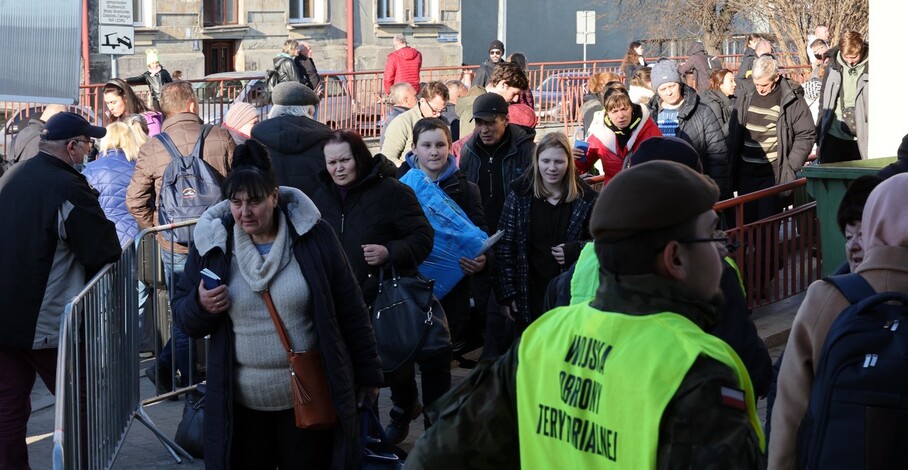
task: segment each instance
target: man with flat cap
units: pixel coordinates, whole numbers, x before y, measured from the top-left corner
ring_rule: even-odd
[[[330,137],[332,131],[329,127],[313,118],[315,109],[319,102],[318,97],[312,89],[298,82],[284,82],[275,86],[272,96],[274,104],[267,119],[255,125],[251,132],[251,137],[267,147],[279,185],[294,187],[311,196],[319,185],[319,175],[326,168],[323,147],[324,141]]]
[[[121,252],[115,227],[106,217],[98,202],[98,194],[72,166],[82,163],[92,146],[92,140],[105,136],[106,128],[93,126],[77,114],[61,112],[49,119],[40,133],[39,153],[15,166],[0,180],[0,220],[4,221],[0,234],[0,370],[0,468],[28,468],[28,451],[26,443],[26,428],[31,409],[30,395],[37,374],[51,392],[55,392],[55,378],[60,319],[66,305],[103,266],[118,259]]]
[[[493,363],[484,364],[428,411],[433,425],[417,443],[407,459],[407,468],[521,468],[624,468],[631,469],[696,468],[763,468],[764,440],[747,371],[730,346],[703,331],[717,320],[717,305],[721,300],[719,284],[722,269],[715,231],[718,217],[712,208],[718,197],[718,189],[710,179],[677,162],[653,161],[622,171],[603,189],[593,209],[590,225],[600,265],[600,287],[593,302],[555,309],[534,322],[506,354]]]

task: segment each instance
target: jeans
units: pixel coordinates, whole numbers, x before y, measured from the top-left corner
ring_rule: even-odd
[[[176,322],[172,322],[171,338],[162,350],[156,365],[158,371],[172,370],[173,366],[180,372],[182,385],[189,385],[201,382],[200,374],[194,363],[197,357],[197,350],[194,342],[184,333]],[[164,265],[165,280],[171,303],[174,295],[176,285],[178,285],[185,266],[188,255],[161,250],[161,258]]]

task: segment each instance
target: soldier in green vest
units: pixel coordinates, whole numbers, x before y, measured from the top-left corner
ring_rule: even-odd
[[[599,264],[599,288],[592,303],[557,308],[534,322],[502,358],[483,364],[428,411],[433,423],[411,452],[405,468],[596,468],[633,469],[708,468],[763,469],[765,444],[747,371],[734,350],[720,339],[703,332],[716,322],[722,297],[718,286],[722,269],[717,245],[727,241],[713,235],[719,218],[713,210],[719,191],[712,181],[679,163],[657,160],[622,171],[602,190],[589,223]]]

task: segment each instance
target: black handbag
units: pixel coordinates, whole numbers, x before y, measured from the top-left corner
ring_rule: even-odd
[[[174,442],[185,450],[192,456],[198,458],[204,458],[204,433],[203,429],[204,415],[205,387],[203,383],[197,386],[197,392],[192,392],[187,395],[183,411],[182,418],[179,424],[174,438]]]
[[[385,279],[383,268],[379,270],[378,293],[373,303],[371,319],[384,372],[389,373],[417,359],[427,358],[451,348],[451,337],[444,311],[433,293],[434,281],[418,274],[414,277],[401,277],[391,263],[391,279]]]
[[[362,453],[361,470],[399,470],[403,469],[407,453],[397,446],[388,442],[379,419],[372,407],[366,406],[361,411],[360,442]]]

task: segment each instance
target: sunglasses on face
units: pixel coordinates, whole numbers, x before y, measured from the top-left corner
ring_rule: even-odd
[[[497,50],[492,50],[488,52],[490,53],[488,54],[493,55],[501,56],[503,53],[503,51]]]

